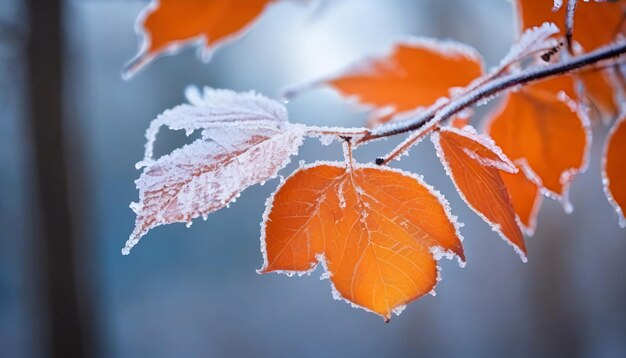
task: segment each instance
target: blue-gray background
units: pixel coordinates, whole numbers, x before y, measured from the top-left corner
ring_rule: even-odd
[[[485,57],[488,66],[495,66],[515,37],[513,8],[507,0],[422,0],[328,0],[320,7],[281,3],[271,6],[246,37],[219,50],[208,65],[198,61],[194,49],[186,49],[177,56],[160,58],[130,82],[120,80],[121,67],[138,49],[133,21],[146,2],[136,1],[75,0],[66,2],[68,47],[66,133],[72,169],[72,191],[79,251],[77,262],[91,294],[100,357],[190,357],[427,356],[518,356],[567,354],[571,356],[626,357],[626,231],[618,229],[616,216],[601,192],[599,156],[607,129],[598,125],[589,170],[575,181],[571,197],[576,211],[567,216],[557,202],[545,200],[536,235],[528,240],[529,263],[525,263],[462,203],[436,159],[430,141],[423,142],[396,166],[423,174],[426,180],[445,194],[462,220],[468,264],[465,270],[448,261],[443,262],[443,278],[434,297],[428,296],[412,304],[388,325],[380,318],[332,299],[328,281],[319,281],[319,272],[303,278],[255,274],[262,262],[259,247],[259,223],[266,198],[276,186],[276,181],[247,190],[233,207],[218,212],[186,229],[182,224],[155,229],[125,258],[119,252],[133,226],[134,215],[127,205],[138,198],[133,181],[139,174],[133,166],[142,156],[145,130],[150,120],[165,109],[182,102],[185,85],[192,84],[239,90],[253,89],[274,97],[280,88],[334,72],[354,60],[388,46],[395,39],[413,35],[456,39],[476,47]],[[33,268],[40,262],[30,254],[36,233],[31,144],[23,121],[23,71],[20,60],[21,43],[2,35],[0,43],[0,357],[41,356],[46,343],[40,303],[34,293]],[[305,94],[288,104],[292,121],[321,125],[361,126],[366,116],[328,89]],[[296,160],[339,159],[339,146],[321,147],[315,139],[305,144]],[[19,25],[23,16],[21,0],[0,0],[0,19]],[[180,132],[159,136],[161,154],[185,142]],[[357,154],[361,160],[371,160],[397,141],[376,143]]]

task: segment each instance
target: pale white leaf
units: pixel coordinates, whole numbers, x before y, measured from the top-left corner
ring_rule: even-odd
[[[139,194],[139,202],[130,204],[137,216],[134,230],[122,251],[126,255],[144,234],[156,226],[178,222],[190,223],[194,218],[203,217],[234,202],[241,192],[248,187],[273,178],[289,161],[290,156],[296,154],[308,130],[307,126],[288,123],[286,109],[282,104],[251,92],[239,94],[231,91],[206,89],[203,94],[196,90],[187,90],[187,96],[191,104],[178,106],[166,112],[153,121],[147,133],[146,157],[140,165],[145,167],[136,184]],[[156,160],[152,158],[152,146],[161,125],[177,130],[183,129],[189,134],[200,128],[203,132],[203,137]]]
[[[196,130],[202,129],[204,138],[214,140],[221,135],[222,129],[229,127],[261,128],[276,129],[288,122],[287,110],[284,105],[274,100],[269,99],[254,92],[239,93],[229,90],[213,89],[206,87],[202,93],[196,87],[188,87],[185,94],[190,104],[183,104],[166,111],[153,120],[146,133],[147,142],[145,148],[145,159],[139,166],[150,163],[153,159],[153,146],[160,127],[165,126],[173,130],[185,130],[188,136]]]

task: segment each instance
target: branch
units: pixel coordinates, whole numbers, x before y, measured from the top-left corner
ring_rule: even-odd
[[[597,63],[601,61],[617,57],[626,53],[626,42],[621,44],[604,47],[587,54],[571,58],[563,62],[536,68],[532,68],[496,79],[473,91],[467,93],[453,100],[436,112],[397,122],[385,124],[374,129],[358,142],[362,143],[377,139],[414,131],[420,129],[425,130],[447,119],[469,107],[481,102],[486,101],[506,90],[514,87],[524,85],[551,77],[568,73]]]

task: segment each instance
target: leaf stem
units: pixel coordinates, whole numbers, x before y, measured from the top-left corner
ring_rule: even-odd
[[[370,131],[366,128],[353,128],[331,127],[327,127],[307,126],[306,131],[307,135],[311,136],[320,135],[334,135],[339,137],[343,136],[348,137],[355,137],[367,135]]]
[[[428,134],[433,130],[437,128],[437,126],[430,126],[427,130],[418,131],[413,133],[409,136],[401,143],[397,146],[389,153],[386,156],[376,159],[376,165],[386,165],[394,159],[403,154],[407,152],[409,148],[418,143]]]

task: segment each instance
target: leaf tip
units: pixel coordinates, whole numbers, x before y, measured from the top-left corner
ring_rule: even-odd
[[[122,70],[121,77],[124,81],[129,81],[138,73],[144,68],[144,66],[153,59],[149,57],[142,52],[140,52],[124,66]]]
[[[138,243],[139,240],[140,239],[133,236],[131,236],[126,242],[124,248],[122,248],[121,253],[122,251],[122,255],[126,256],[130,254],[131,249]]]
[[[528,261],[526,248],[523,242],[522,243],[521,247],[511,243],[511,245],[516,253],[518,254],[520,258],[523,263],[527,263]]]

